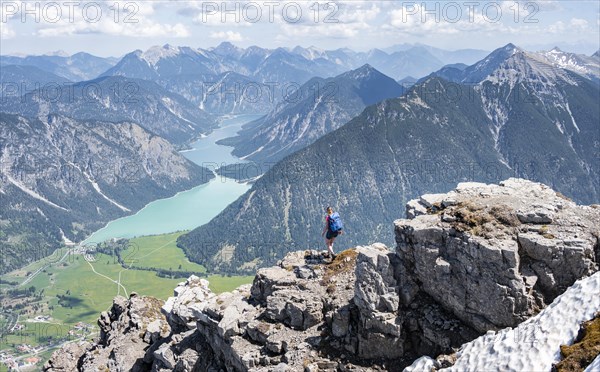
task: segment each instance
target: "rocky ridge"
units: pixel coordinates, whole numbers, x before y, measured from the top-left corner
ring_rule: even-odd
[[[101,314],[101,338],[96,344],[68,345],[45,365],[47,371],[73,370],[194,371],[293,371],[400,370],[422,355],[437,356],[440,367],[453,365],[453,355],[460,346],[488,332],[515,326],[538,313],[576,281],[597,271],[600,260],[600,206],[579,206],[542,184],[511,178],[497,185],[463,183],[450,193],[427,195],[407,203],[407,218],[395,222],[397,248],[393,252],[381,244],[358,247],[342,252],[332,261],[316,251],[291,252],[275,266],[258,270],[252,285],[245,285],[230,293],[214,294],[208,288],[208,282],[193,276],[179,285],[158,313],[158,301],[149,297],[134,296],[128,300],[117,296],[110,312]]]

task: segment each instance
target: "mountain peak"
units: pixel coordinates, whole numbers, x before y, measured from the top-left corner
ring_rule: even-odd
[[[227,49],[236,48],[236,46],[232,43],[228,41],[223,41],[225,42],[221,42],[215,49]]]
[[[378,75],[383,75],[382,73],[369,64],[367,63],[358,68],[355,69],[342,74],[342,76],[348,77],[354,80],[359,80],[372,77]]]
[[[70,54],[69,54],[63,50],[58,50],[56,51],[50,52],[45,54],[45,56],[63,57],[70,57]]]
[[[522,52],[522,49],[521,49],[512,43],[508,43],[508,44],[501,48],[500,48],[496,50],[500,50],[504,52],[512,52],[513,54],[518,52]]]
[[[212,52],[220,56],[232,57],[236,58],[243,54],[244,50],[243,48],[240,48],[236,46],[230,42],[226,41],[222,42],[221,42],[218,46],[211,49]]]
[[[151,65],[155,65],[161,60],[167,58],[171,58],[177,56],[180,52],[180,48],[176,47],[169,44],[166,44],[162,46],[154,46],[150,48],[146,51],[141,54],[141,58],[148,62]]]
[[[368,63],[367,63],[355,70],[358,71],[371,71],[376,70],[373,66]]]
[[[595,52],[592,56],[593,57],[595,57],[600,58],[600,48],[599,50]]]
[[[237,51],[242,49],[236,46],[232,43],[227,41],[223,41],[225,42],[222,42],[217,46],[212,49],[215,52],[224,52]]]

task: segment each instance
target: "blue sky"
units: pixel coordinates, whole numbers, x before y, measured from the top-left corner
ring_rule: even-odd
[[[119,56],[136,49],[146,49],[154,45],[170,44],[207,48],[228,40],[240,46],[258,45],[264,47],[314,46],[326,49],[348,47],[357,50],[367,50],[374,47],[383,48],[402,43],[421,43],[451,50],[469,48],[491,50],[510,42],[528,49],[546,49],[556,45],[566,50],[591,54],[600,47],[600,1],[416,1],[341,1],[337,2],[295,1],[134,1],[112,0],[80,1],[76,0],[34,1],[20,1],[0,0],[0,54],[40,54],[57,50],[73,53],[83,51],[102,56]]]

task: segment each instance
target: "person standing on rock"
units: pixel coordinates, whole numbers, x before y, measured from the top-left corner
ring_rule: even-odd
[[[333,244],[336,237],[342,233],[343,226],[342,221],[338,213],[333,211],[333,208],[328,206],[326,209],[326,221],[325,226],[322,233],[322,236],[325,236],[325,241],[327,246],[328,252],[333,260],[336,256],[333,250]]]

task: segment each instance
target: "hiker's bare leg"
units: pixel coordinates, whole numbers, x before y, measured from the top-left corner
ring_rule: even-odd
[[[329,240],[328,245],[328,250],[330,254],[334,255],[333,246],[333,242],[334,244],[335,237],[333,237]]]

